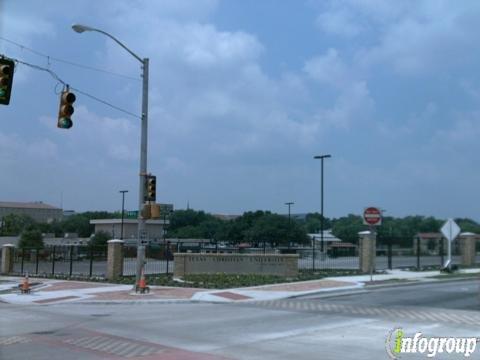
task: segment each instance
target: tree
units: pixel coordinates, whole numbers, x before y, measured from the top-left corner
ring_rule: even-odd
[[[121,213],[111,213],[103,211],[99,211],[97,212],[86,212],[69,216],[64,219],[61,224],[64,233],[77,233],[81,237],[87,237],[91,236],[94,232],[94,225],[90,224],[90,220],[95,219],[110,219],[117,218],[121,217]]]
[[[22,214],[9,214],[4,216],[2,220],[1,235],[4,236],[15,236],[20,235],[23,231],[32,226],[35,225],[35,221],[30,217],[26,215]]]
[[[178,210],[174,211],[170,218],[170,224],[168,234],[168,238],[192,238],[215,239],[217,233],[222,226],[223,221],[218,219],[213,216],[202,211],[197,211],[189,209],[190,210]]]
[[[318,213],[310,213],[306,215],[304,222],[304,226],[307,233],[319,233],[321,228],[321,223],[322,215]],[[324,217],[324,221],[323,228],[324,230],[329,229],[332,227],[332,223],[330,219]]]
[[[92,237],[90,241],[90,245],[95,246],[105,246],[107,245],[107,241],[112,239],[111,235],[107,232],[103,231],[99,231]]]
[[[363,223],[362,217],[357,215],[349,214],[348,216],[333,220],[332,234],[344,241],[354,243],[358,243],[358,232],[365,230],[365,225]]]
[[[475,233],[480,234],[480,226],[478,223],[471,219],[467,218],[457,218],[459,219],[455,219],[455,220],[463,232],[471,232]]]
[[[19,243],[19,248],[43,248],[44,244],[43,243],[43,239],[42,234],[38,229],[32,228],[31,229],[25,230],[22,232]]]
[[[251,239],[257,244],[265,242],[269,243],[272,247],[280,245],[287,245],[290,243],[304,243],[308,241],[307,235],[305,231],[297,222],[293,221],[289,222],[288,218],[282,215],[268,213],[264,213],[263,215],[255,220],[251,229]]]
[[[173,231],[182,227],[189,226],[196,226],[198,225],[212,216],[202,211],[197,211],[190,209],[186,210],[177,210],[173,212],[170,218],[170,223],[169,230]]]

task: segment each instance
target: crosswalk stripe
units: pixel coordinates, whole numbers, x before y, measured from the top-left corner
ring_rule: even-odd
[[[148,355],[152,354],[156,352],[156,349],[154,348],[142,345],[141,345],[135,349],[131,352],[130,351],[129,357],[142,356]]]
[[[86,337],[88,338],[84,338],[79,341],[74,341],[73,344],[83,347],[89,347],[95,344],[101,340],[100,337]]]
[[[134,343],[129,343],[127,347],[123,348],[122,350],[113,352],[115,354],[119,356],[128,356],[132,350],[136,348],[139,345]]]
[[[98,342],[96,345],[88,347],[91,349],[94,350],[104,351],[105,347],[109,345],[113,340],[109,338],[103,338],[102,341]]]
[[[455,315],[448,314],[444,313],[442,313],[442,316],[448,320],[449,320],[455,323],[460,323],[458,322],[462,323],[462,321]]]
[[[118,355],[126,348],[130,346],[132,343],[126,341],[122,341],[120,344],[110,351],[110,353]]]
[[[103,348],[102,351],[107,352],[111,352],[111,351],[122,343],[122,341],[112,341],[112,342]]]
[[[411,307],[403,308],[390,308],[366,306],[357,306],[345,304],[338,304],[323,302],[291,300],[272,300],[270,301],[260,301],[249,304],[267,308],[303,311],[350,314],[364,316],[380,316],[397,319],[398,320],[403,318],[411,320],[434,322],[452,322],[456,324],[461,324],[476,325],[480,324],[480,316],[474,313],[470,314],[467,312],[462,313],[458,312],[433,312],[432,310],[422,309],[418,310]]]
[[[26,343],[31,342],[31,340],[27,338],[18,336],[14,336],[10,337],[0,338],[0,345],[5,345],[3,346],[10,345],[11,345],[19,343]]]

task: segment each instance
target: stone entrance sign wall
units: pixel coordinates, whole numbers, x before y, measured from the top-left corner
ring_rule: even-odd
[[[264,255],[250,254],[209,254],[187,253],[174,253],[175,265],[174,276],[179,277],[190,274],[212,274],[217,273],[240,274],[262,274],[286,276],[296,276],[298,273],[298,255],[292,254],[268,254]]]

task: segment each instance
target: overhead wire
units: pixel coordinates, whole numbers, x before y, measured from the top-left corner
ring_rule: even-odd
[[[137,118],[141,119],[141,117],[127,110],[121,108],[105,100],[99,98],[85,91],[83,91],[77,88],[72,86],[65,81],[60,78],[55,72],[50,69],[34,64],[29,63],[25,61],[14,58],[8,57],[18,63],[40,71],[46,72],[51,75],[54,79],[60,83],[65,86],[69,86],[73,90],[96,101],[108,106],[118,111],[122,112],[131,116]],[[1,57],[5,55],[0,54]]]
[[[47,60],[47,64],[50,64],[50,61],[54,61],[62,63],[92,71],[104,73],[111,75],[120,77],[131,80],[140,81],[142,80],[139,78],[117,73],[111,71],[90,66],[77,63],[67,60],[51,56],[38,51],[27,46],[6,38],[0,36],[0,40],[1,40],[16,46],[23,50],[26,50],[36,55],[44,58]]]

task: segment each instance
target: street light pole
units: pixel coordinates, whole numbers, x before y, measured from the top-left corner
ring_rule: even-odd
[[[288,206],[288,216],[289,230],[288,247],[290,248],[291,226],[291,205],[295,204],[293,203],[295,202],[287,202],[284,204]]]
[[[314,156],[314,159],[320,159],[321,161],[321,220],[321,227],[320,231],[321,239],[321,251],[323,257],[324,253],[324,160],[325,158],[329,158],[332,156],[329,154],[325,154],[327,155],[322,155]],[[314,257],[313,263],[314,271],[315,269],[315,239],[314,241],[313,249],[314,247],[313,254],[313,259]]]
[[[124,220],[124,212],[125,194],[129,191],[127,190],[121,190],[120,193],[122,193],[122,205],[121,222],[121,233],[120,240],[123,240],[123,236]]]
[[[139,282],[143,266],[144,266],[145,248],[143,241],[146,237],[145,225],[146,221],[142,215],[143,204],[144,204],[145,181],[147,173],[147,154],[148,132],[148,89],[149,67],[149,58],[142,58],[137,55],[116,38],[110,34],[102,30],[79,24],[75,24],[71,28],[78,33],[82,33],[85,31],[92,31],[101,33],[110,38],[123,48],[141,63],[142,71],[142,103],[141,126],[140,160],[139,185],[138,225],[137,248],[136,284]]]

